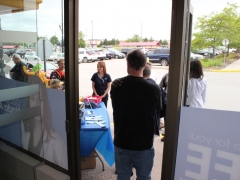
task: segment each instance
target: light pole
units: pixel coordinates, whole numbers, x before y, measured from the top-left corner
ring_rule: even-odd
[[[91,21],[92,23],[92,49],[93,47],[93,20]]]
[[[61,25],[59,25],[60,31],[61,29],[62,37],[62,44],[61,42],[62,50],[62,54],[63,52],[63,29]]]
[[[63,32],[64,34],[63,29],[63,0],[61,0],[61,9],[62,13],[61,11],[62,15],[62,25],[59,25],[60,31],[61,29],[62,37],[62,44],[61,42],[62,50],[62,54],[63,52]]]

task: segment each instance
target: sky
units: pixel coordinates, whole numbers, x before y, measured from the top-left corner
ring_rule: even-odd
[[[119,40],[125,40],[132,37],[134,34],[138,34],[142,38],[152,38],[155,40],[170,40],[171,22],[171,14],[172,0],[137,0],[139,1],[123,0],[119,1],[115,0],[79,0],[79,31],[82,31],[86,39],[107,39],[109,40],[115,38]],[[61,25],[61,0],[43,0],[43,1],[38,10],[27,11],[22,13],[17,13],[4,15],[0,15],[0,18],[2,22],[2,29],[9,30],[37,32],[39,36],[44,36],[49,38],[55,34],[61,40],[61,31],[58,25]],[[195,23],[197,18],[214,12],[220,12],[223,8],[227,6],[227,3],[236,3],[240,5],[240,0],[191,0],[191,3],[194,9],[193,18],[193,22]]]

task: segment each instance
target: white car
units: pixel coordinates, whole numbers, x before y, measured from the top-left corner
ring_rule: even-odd
[[[136,48],[141,51],[145,54],[145,53],[149,50],[143,47],[139,48]]]
[[[36,52],[27,52],[25,55],[25,61],[40,61],[41,60],[40,57],[37,56]]]
[[[57,56],[58,53],[57,52],[53,52],[51,56],[49,56],[48,61],[55,61],[53,60],[57,58]]]
[[[87,63],[91,61],[92,61],[92,62],[96,60],[95,53],[91,51],[93,50],[88,50],[84,48],[79,48],[79,57],[78,55],[79,62],[82,62]]]
[[[54,52],[48,59],[48,60],[55,61],[57,64],[58,60],[63,59],[64,59],[64,53],[58,53]]]
[[[97,59],[102,60],[106,59],[106,55],[104,51],[102,50],[94,50],[96,53]]]
[[[231,48],[230,47],[229,52],[233,53],[237,51],[237,49],[233,48]]]
[[[191,59],[204,59],[204,56],[202,55],[191,53],[190,56]]]

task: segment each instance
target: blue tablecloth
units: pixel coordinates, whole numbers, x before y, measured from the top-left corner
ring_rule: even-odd
[[[85,116],[89,116],[86,111],[91,111],[94,113],[90,115],[96,115],[94,116],[100,115],[102,116],[104,121],[106,121],[105,126],[106,124],[106,128],[102,128],[96,124],[89,124],[85,123],[84,125],[81,125],[80,136],[80,155],[83,156],[89,156],[93,151],[96,148],[101,154],[104,158],[107,163],[111,166],[113,165],[115,161],[114,152],[114,148],[110,127],[110,119],[106,108],[103,102],[101,102],[101,106],[100,108],[92,109],[86,109],[85,112],[86,110]]]

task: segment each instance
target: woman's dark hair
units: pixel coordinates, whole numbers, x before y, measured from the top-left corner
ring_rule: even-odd
[[[129,52],[126,59],[127,59],[128,62],[132,68],[136,70],[140,70],[141,68],[145,67],[146,63],[146,57],[144,53],[143,53],[139,50],[134,50],[130,52]]]
[[[197,79],[202,77],[204,76],[201,62],[199,60],[195,59],[191,61],[190,64],[190,78],[197,78]]]

